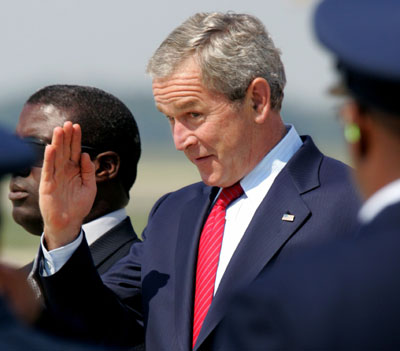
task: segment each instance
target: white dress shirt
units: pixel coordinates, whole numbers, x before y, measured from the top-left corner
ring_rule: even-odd
[[[400,202],[400,179],[398,179],[386,185],[377,191],[368,199],[365,202],[361,208],[358,215],[359,219],[362,224],[366,224],[370,222],[381,212],[387,207],[396,203]]]
[[[44,271],[41,269],[41,273],[46,276],[51,275],[58,271],[69,259],[80,244],[83,237],[82,230],[77,239],[71,243],[65,246],[49,251],[45,247],[43,234],[41,238],[41,246],[44,257],[43,264]],[[92,221],[82,225],[82,229],[85,233],[88,244],[89,246],[111,229],[124,220],[127,216],[126,210],[124,208],[112,212],[105,215]]]
[[[251,172],[240,181],[244,194],[228,206],[226,212],[226,219],[222,244],[216,276],[214,291],[215,295],[223,275],[232,257],[254,214],[271,187],[275,179],[286,164],[301,146],[302,142],[293,125],[287,125],[288,131],[284,138],[273,148]]]

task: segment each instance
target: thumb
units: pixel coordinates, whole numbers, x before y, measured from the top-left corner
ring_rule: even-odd
[[[95,186],[95,168],[94,163],[90,160],[90,156],[86,153],[82,153],[80,162],[81,164],[81,171],[82,181],[85,185],[89,185],[94,184]]]

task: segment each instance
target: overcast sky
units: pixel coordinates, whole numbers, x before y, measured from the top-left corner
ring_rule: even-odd
[[[285,98],[300,101],[305,105],[325,103],[329,99],[325,92],[333,80],[331,57],[316,42],[312,28],[312,15],[315,4],[314,0],[203,0],[199,1],[177,0],[156,1],[112,0],[0,0],[1,73],[0,78],[0,101],[21,93],[30,93],[46,84],[63,83],[93,85],[117,94],[123,89],[124,94],[134,93],[138,90],[150,93],[150,80],[145,73],[146,62],[156,48],[170,31],[193,13],[200,11],[227,11],[244,12],[258,16],[270,32],[276,44],[283,52],[282,58],[286,68],[288,84]]]

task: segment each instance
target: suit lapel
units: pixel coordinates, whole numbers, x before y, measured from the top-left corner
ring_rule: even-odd
[[[185,204],[185,208],[182,213],[177,240],[175,268],[176,266],[175,279],[175,313],[176,329],[178,333],[177,337],[183,350],[190,350],[192,341],[193,302],[194,296],[195,269],[196,265],[198,245],[199,239],[205,218],[208,214],[212,201],[219,188],[204,187],[201,195],[193,198]]]
[[[120,223],[111,229],[98,239],[90,246],[90,250],[96,269],[111,255],[116,251],[122,246],[128,242],[136,238],[133,228],[130,221],[129,216]]]
[[[257,210],[234,254],[223,276],[219,287],[205,319],[196,344],[195,351],[216,326],[225,314],[228,307],[230,298],[239,290],[245,287],[253,280],[297,230],[307,221],[311,213],[301,196],[305,192],[309,191],[319,186],[318,171],[323,156],[314,145],[310,139],[306,139],[301,149],[295,154],[291,160],[278,176],[270,190]],[[283,221],[282,217],[286,212],[295,216],[294,221]]]

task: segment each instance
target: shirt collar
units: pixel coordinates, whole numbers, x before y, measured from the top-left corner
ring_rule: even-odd
[[[123,209],[116,210],[96,219],[82,225],[82,229],[84,230],[87,241],[89,245],[90,245],[99,238],[107,232],[125,219],[127,215],[125,208],[121,208]]]
[[[368,199],[364,203],[359,212],[358,217],[362,224],[366,224],[370,222],[381,212],[387,207],[396,203],[400,202],[400,179],[398,179],[386,185],[377,191]]]
[[[275,178],[294,154],[295,154],[302,145],[302,141],[294,126],[292,125],[286,125],[287,133],[275,147],[269,151],[265,157],[261,161],[251,172],[242,179],[240,183],[247,197],[257,196],[257,194],[261,194],[265,195],[262,191],[260,192],[260,187],[268,189]]]

